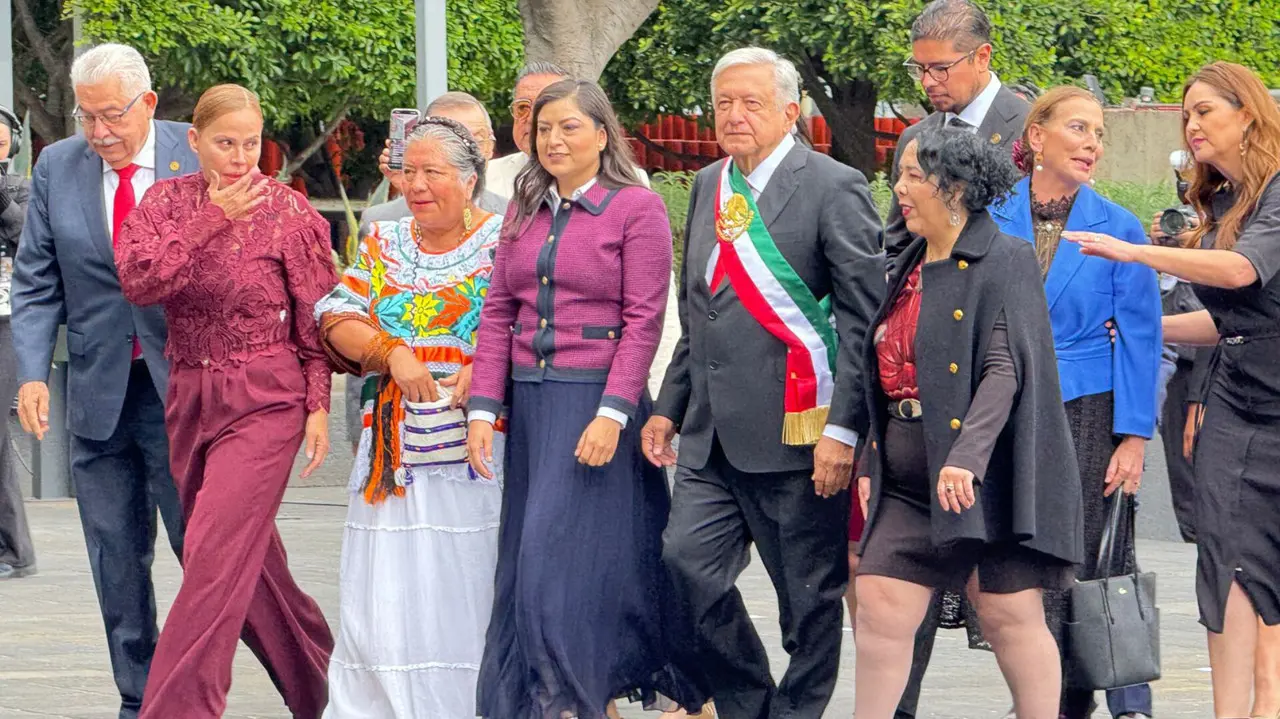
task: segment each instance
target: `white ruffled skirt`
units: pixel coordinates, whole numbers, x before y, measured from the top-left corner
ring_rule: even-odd
[[[330,701],[324,719],[473,719],[476,715],[476,683],[493,600],[501,498],[503,435],[495,435],[495,480],[474,479],[466,465],[413,469],[404,497],[391,497],[376,506],[367,504],[358,490],[368,473],[371,433],[364,429],[351,481],[353,490],[346,519],[340,569],[340,629],[329,670]]]

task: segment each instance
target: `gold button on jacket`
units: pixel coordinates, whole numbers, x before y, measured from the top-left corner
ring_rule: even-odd
[[[965,260],[959,260],[957,264],[959,270],[965,270],[969,268],[969,263]]]
[[[964,315],[963,310],[957,309],[953,312],[953,316],[956,321],[959,321],[963,319]]]
[[[957,374],[959,369],[958,364],[952,362],[949,366],[949,370],[951,374]]]

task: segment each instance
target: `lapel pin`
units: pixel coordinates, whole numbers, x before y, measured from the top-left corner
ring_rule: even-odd
[[[177,161],[171,161],[168,168],[172,171],[178,171],[180,168],[180,163]]]
[[[997,145],[1001,142],[1002,138],[1001,133],[996,133],[991,136],[990,140],[991,144]]]

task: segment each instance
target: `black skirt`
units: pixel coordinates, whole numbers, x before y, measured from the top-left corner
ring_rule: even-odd
[[[1239,584],[1266,625],[1280,624],[1280,522],[1276,521],[1280,505],[1280,419],[1245,413],[1216,385],[1207,398],[1203,423],[1196,444],[1194,458],[1195,481],[1194,502],[1198,554],[1196,587],[1201,623],[1212,632],[1222,632],[1227,595],[1232,581]]]
[[[1097,578],[1106,573],[1113,575],[1132,573],[1136,561],[1133,527],[1121,526],[1120,543],[1116,548],[1117,563],[1109,569],[1097,567],[1097,557],[1107,516],[1108,498],[1102,496],[1106,486],[1106,473],[1119,440],[1112,432],[1114,417],[1114,396],[1111,391],[1077,398],[1064,403],[1074,444],[1081,479],[1084,552],[1084,563],[1077,570],[1078,579],[1085,580]],[[1069,591],[1047,592],[1045,596],[1046,620],[1059,645],[1063,645],[1066,625],[1070,619]]]
[[[933,588],[962,590],[976,568],[980,590],[987,593],[1006,594],[1037,588],[1062,587],[1069,579],[1070,567],[1048,556],[1017,544],[964,541],[938,546],[933,544],[930,515],[936,480],[930,473],[926,462],[923,424],[919,421],[889,419],[884,435],[884,489],[877,521],[865,531],[860,553],[857,575],[886,576]]]

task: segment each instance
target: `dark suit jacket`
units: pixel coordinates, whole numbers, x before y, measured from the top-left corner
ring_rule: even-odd
[[[812,447],[782,445],[786,347],[745,310],[728,281],[712,296],[705,278],[710,255],[717,241],[714,227],[719,173],[725,159],[698,172],[692,190],[685,237],[684,261],[678,287],[681,333],[654,412],[673,420],[681,430],[679,464],[695,470],[705,467],[714,436],[718,438],[731,465],[744,472],[800,471],[812,467]],[[818,299],[831,295],[839,340],[835,385],[829,422],[862,433],[867,426],[862,391],[860,348],[871,318],[884,293],[884,257],[880,251],[881,227],[865,178],[858,172],[798,144],[783,159],[758,201],[760,213],[781,253]]]
[[[1011,157],[1013,142],[1022,135],[1030,105],[1006,86],[1002,86],[997,93],[994,100],[977,132],[978,136],[1009,151]],[[915,238],[907,229],[895,194],[893,194],[885,232],[885,248],[890,264]],[[896,184],[898,177],[898,168],[901,152],[919,132],[926,128],[943,126],[945,113],[935,112],[916,124],[906,128],[900,137],[896,147],[890,175],[891,185]]]
[[[1006,318],[1008,343],[1018,381],[1018,393],[976,494],[976,506],[959,515],[942,511],[935,492],[930,492],[932,540],[938,546],[959,540],[1013,542],[1071,563],[1083,560],[1081,488],[1075,450],[1060,392],[1049,315],[1034,249],[1028,242],[1002,233],[986,211],[972,216],[953,248],[950,259],[926,264],[921,271],[923,292],[916,334],[917,380],[924,409],[925,452],[930,476],[935,483],[961,430],[979,384],[994,327],[1002,314]],[[869,339],[863,347],[871,428],[859,469],[872,479],[872,494],[864,537],[870,536],[878,519],[884,471],[880,444],[884,441],[888,401],[881,389],[875,343]],[[888,314],[913,267],[924,259],[925,241],[921,237],[908,246],[890,280],[890,290],[871,326],[878,326]]]
[[[151,375],[162,400],[167,392],[168,363],[163,354],[168,335],[163,312],[159,306],[139,308],[125,301],[114,261],[111,231],[105,217],[102,160],[80,134],[49,145],[41,153],[34,170],[29,207],[15,263],[12,326],[15,337],[20,382],[47,381],[59,325],[66,322],[69,357],[68,420],[70,432],[98,442],[110,438],[116,426],[127,389],[135,333],[140,343]],[[199,162],[187,143],[187,124],[156,120],[156,181],[197,171]]]

